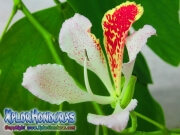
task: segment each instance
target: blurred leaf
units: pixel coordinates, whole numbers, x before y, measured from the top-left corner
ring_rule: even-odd
[[[151,24],[157,31],[157,37],[153,37],[149,40],[148,44],[149,46],[157,55],[170,64],[175,65],[173,66],[178,66],[180,62],[180,33],[179,35],[180,30],[180,26],[178,16],[178,5],[179,1],[177,0],[172,0],[174,1],[168,0],[161,0],[157,2],[156,0],[150,1],[147,0],[143,1],[137,0],[139,4],[141,2],[145,10],[144,14],[140,22],[141,25],[146,24]],[[138,27],[137,25],[136,28]]]

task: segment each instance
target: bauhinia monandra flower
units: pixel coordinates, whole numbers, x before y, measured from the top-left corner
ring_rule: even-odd
[[[29,67],[24,74],[23,83],[21,84],[33,94],[38,97],[53,104],[60,104],[65,101],[72,103],[77,103],[81,102],[94,101],[99,104],[110,104],[114,108],[114,112],[110,115],[106,116],[93,114],[88,114],[87,119],[90,123],[97,125],[104,125],[117,131],[121,131],[126,128],[129,118],[130,111],[134,110],[137,105],[137,100],[132,98],[133,94],[126,91],[133,91],[136,77],[131,75],[137,54],[146,43],[148,38],[156,33],[156,31],[151,25],[146,25],[128,37],[128,32],[133,23],[140,18],[143,13],[143,8],[135,3],[128,1],[106,12],[102,20],[102,25],[104,38],[103,43],[104,43],[105,53],[102,50],[99,39],[96,38],[91,32],[91,22],[85,17],[79,14],[76,14],[71,18],[64,22],[60,31],[59,40],[61,50],[67,53],[70,58],[74,60],[79,64],[84,67],[84,82],[87,90],[84,90],[75,83],[75,81],[68,73],[62,65],[52,64],[45,64],[34,67]],[[88,79],[88,74],[87,69],[88,69],[95,73],[102,81],[109,92],[109,96],[102,96],[93,94]],[[129,62],[123,64],[123,56],[125,44],[127,49],[129,58]]]

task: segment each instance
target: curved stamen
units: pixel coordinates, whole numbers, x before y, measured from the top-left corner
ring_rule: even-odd
[[[85,57],[84,60],[84,79],[86,88],[92,99],[96,102],[100,104],[108,104],[112,103],[113,99],[112,97],[108,96],[101,96],[93,94],[93,93],[90,87],[88,79],[87,68],[87,57]]]

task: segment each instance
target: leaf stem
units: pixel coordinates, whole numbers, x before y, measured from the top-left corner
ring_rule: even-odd
[[[58,55],[57,51],[55,49],[54,44],[54,40],[55,40],[51,34],[37,21],[26,7],[23,3],[24,2],[20,2],[21,7],[20,8],[21,12],[22,11],[32,24],[39,32],[45,40],[53,57],[56,63],[61,64],[62,64],[61,60]]]
[[[60,4],[59,0],[54,0],[54,2],[57,6],[58,5]]]
[[[180,0],[179,1],[179,8],[178,12],[179,18],[179,25],[180,23]]]
[[[178,129],[173,129],[169,130],[170,132],[175,133],[179,133],[180,135],[180,128],[176,128]]]
[[[137,116],[145,120],[150,123],[163,130],[165,129],[166,130],[165,126],[164,126],[157,122],[139,113],[134,111],[134,112],[136,115]]]

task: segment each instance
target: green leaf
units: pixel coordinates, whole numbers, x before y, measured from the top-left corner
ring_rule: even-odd
[[[133,74],[136,76],[137,76],[138,81],[145,84],[150,83],[152,83],[152,81],[149,69],[148,70],[148,66],[144,57],[142,54],[143,53],[139,53],[137,56],[135,63],[135,66],[133,70]]]
[[[156,30],[157,32],[157,36],[158,37],[154,36],[149,39],[148,40],[148,44],[151,49],[162,59],[172,65],[177,66],[179,65],[180,61],[180,49],[179,45],[180,41],[180,36],[179,32],[180,30],[179,17],[178,19],[179,1],[177,0],[172,1],[170,0],[162,0],[158,1],[154,0],[148,1],[150,0],[134,0],[136,3],[141,4],[144,8],[144,13],[142,17],[133,25],[138,31],[138,29],[143,27],[143,25],[148,24],[152,25]],[[121,3],[126,0],[115,0],[118,2],[116,3]]]
[[[147,85],[137,82],[136,85],[134,96],[138,101],[138,105],[135,110],[136,111],[139,113],[140,113],[163,125],[165,125],[165,122],[162,108],[161,107],[152,97],[148,90]],[[155,131],[159,129],[153,125],[152,124],[147,122],[140,118],[138,118],[138,126],[137,130],[140,131]]]
[[[0,44],[0,68],[2,69],[2,73],[0,77],[0,87],[1,85],[0,94],[1,95],[0,102],[0,110],[3,115],[4,108],[11,108],[17,111],[29,110],[33,108],[36,108],[41,111],[58,111],[60,106],[50,104],[50,103],[44,101],[33,95],[27,90],[21,86],[23,74],[29,66],[35,66],[39,64],[54,63],[55,62],[43,38],[28,20],[29,19],[25,18],[19,21],[12,26],[7,33],[3,38]],[[74,13],[68,5],[64,4],[60,7],[54,7],[34,14],[34,17],[53,35],[58,39],[60,28],[65,19],[73,15]],[[75,111],[77,119],[76,123],[77,129],[75,132],[63,132],[59,134],[70,134],[79,135],[79,133],[84,134],[91,135],[95,133],[95,126],[87,122],[87,115],[89,112],[96,113],[91,103],[84,103],[72,105],[65,103],[63,105],[63,111]],[[60,51],[58,42],[55,46],[57,50],[60,57],[61,57],[66,69],[76,80],[76,81],[82,85],[84,85],[83,74],[83,68],[74,61],[69,59],[66,54]],[[55,132],[14,132],[17,134],[26,135],[37,134],[50,135],[55,134]],[[96,82],[91,86],[96,87],[100,82],[99,88],[104,87],[98,78]],[[90,73],[90,78],[95,77],[94,73]]]
[[[37,97],[33,95],[27,90],[21,86],[23,74],[29,66],[35,66],[39,64],[55,63],[49,50],[46,43],[42,37],[27,19],[28,18],[24,18],[19,21],[12,26],[2,40],[0,44],[0,68],[2,69],[2,73],[0,77],[0,87],[1,85],[0,94],[1,95],[0,102],[0,110],[3,115],[4,108],[11,108],[17,111],[29,110],[33,108],[37,108],[38,110],[45,111],[45,110],[52,111],[58,111],[60,106],[50,104],[47,102],[43,101]],[[73,12],[72,11],[68,5],[63,5],[63,9],[56,7],[45,10],[34,14],[35,18],[53,35],[58,39],[60,28],[66,17],[72,16]],[[77,114],[77,121],[76,125],[78,130],[73,134],[79,134],[79,132],[85,134],[89,133],[90,135],[95,132],[94,126],[88,124],[86,119],[87,115],[87,112],[94,111],[92,108],[90,103],[86,103],[73,105],[65,104],[63,110],[74,110]],[[15,132],[15,134],[27,135],[35,134],[40,135],[38,134],[49,135],[55,134],[55,132]],[[62,53],[59,48],[59,44],[58,43],[54,45],[57,49],[59,54],[60,55],[64,56],[64,62],[67,57],[66,54]],[[72,70],[74,66],[70,66]],[[89,128],[81,128],[84,126]],[[69,62],[71,65],[74,62]],[[81,112],[83,107],[83,113]]]
[[[149,47],[160,57],[165,61],[175,66],[178,66],[180,62],[180,49],[179,45],[180,41],[180,34],[178,34],[180,30],[180,26],[178,16],[178,5],[179,1],[177,0],[172,1],[170,0],[162,0],[157,2],[156,0],[150,0],[152,1],[144,0],[146,1],[137,0],[137,3],[141,3],[144,8],[144,14],[139,22],[139,23],[142,27],[145,24],[149,24],[153,26],[156,29],[157,33],[157,37],[153,36],[155,37],[150,38],[149,42],[148,43]],[[135,25],[135,28],[139,28],[139,26]]]

